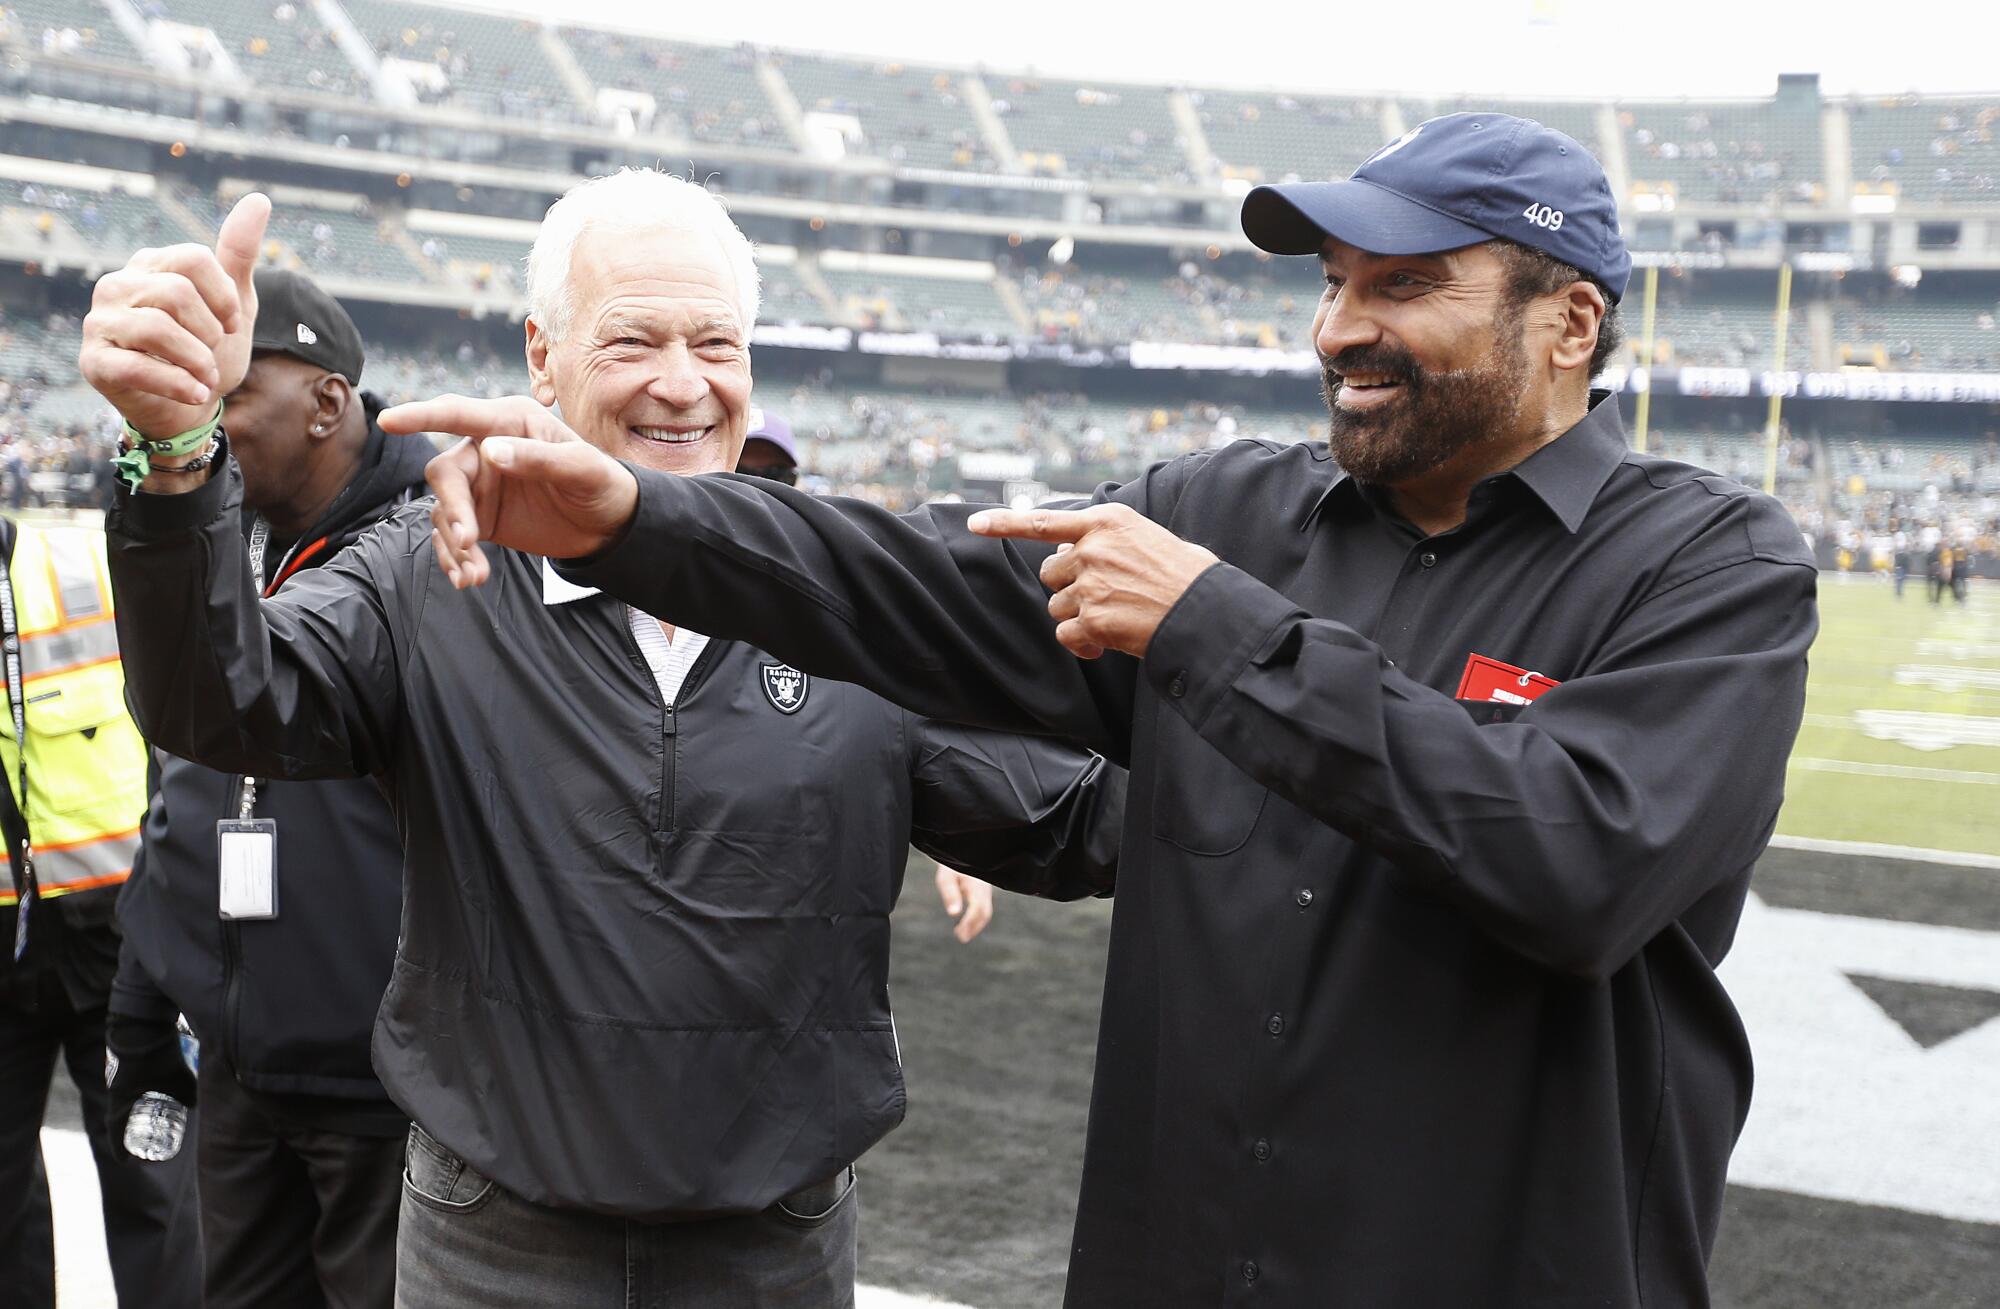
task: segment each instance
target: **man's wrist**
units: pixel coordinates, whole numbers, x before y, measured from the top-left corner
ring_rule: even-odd
[[[112,460],[118,476],[130,490],[161,494],[183,491],[206,480],[205,471],[219,453],[219,439],[225,404],[218,400],[215,412],[206,422],[166,438],[150,438],[125,421],[123,451]]]
[[[195,490],[210,481],[216,467],[227,461],[227,437],[219,427],[204,447],[191,455],[170,460],[148,455],[142,451],[128,451],[114,460],[120,480],[134,493],[145,495],[177,495]]]

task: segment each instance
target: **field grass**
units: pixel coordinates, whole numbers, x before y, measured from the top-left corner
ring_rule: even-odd
[[[1821,631],[1812,653],[1806,719],[1793,755],[1779,831],[1785,835],[2000,854],[2000,585],[1975,583],[1967,604],[1930,604],[1922,578],[1913,578],[1899,602],[1887,582],[1871,577],[1823,575],[1820,596]],[[1858,716],[1881,712],[1963,716],[1964,720],[1902,720],[1944,728],[1945,736],[1989,732],[1990,745],[1968,743],[1923,750],[1903,740],[1880,738],[1885,726]],[[1947,690],[1936,683],[1953,677],[1976,684]]]

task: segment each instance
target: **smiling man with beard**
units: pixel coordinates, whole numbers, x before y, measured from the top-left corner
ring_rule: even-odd
[[[739,479],[655,477],[570,440],[553,419],[500,404],[443,400],[385,413],[391,431],[431,426],[481,438],[432,462],[441,563],[460,587],[495,577],[482,537],[573,560],[562,571],[664,616],[751,640],[813,673],[852,679],[925,713],[1068,737],[1130,762],[1133,778],[1067,1300],[1078,1309],[1129,1305],[1679,1307],[1704,1305],[1729,1155],[1751,1092],[1749,1043],[1717,975],[1780,803],[1786,760],[1801,717],[1816,575],[1782,506],[1703,470],[1629,451],[1613,397],[1589,387],[1609,355],[1630,266],[1605,174],[1578,142],[1527,120],[1482,112],[1428,121],[1341,181],[1257,189],[1245,200],[1244,229],[1266,250],[1318,256],[1326,284],[1313,330],[1328,371],[1331,445],[1243,442],[1161,464],[1076,511],[927,508],[904,516]]]

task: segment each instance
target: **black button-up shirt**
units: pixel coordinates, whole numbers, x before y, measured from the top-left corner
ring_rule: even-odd
[[[1047,548],[970,537],[962,510],[939,506],[901,517],[738,479],[642,477],[638,518],[624,542],[574,572],[673,621],[753,641],[806,669],[858,681],[923,712],[1080,738],[1133,766],[1069,1296],[1072,1306],[1685,1306],[1706,1304],[1705,1267],[1752,1078],[1747,1039],[1714,970],[1731,943],[1753,864],[1774,825],[1816,623],[1812,563],[1781,505],[1714,474],[1626,450],[1613,402],[1598,396],[1584,422],[1474,493],[1464,525],[1426,539],[1373,489],[1341,476],[1323,447],[1241,443],[1167,463],[1096,498],[1127,503],[1226,560],[1200,577],[1158,628],[1145,659],[1076,660],[1054,642],[1036,569]],[[1561,683],[1527,704],[1454,699],[1475,653]]]

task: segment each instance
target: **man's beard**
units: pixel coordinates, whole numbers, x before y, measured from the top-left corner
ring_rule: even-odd
[[[1384,343],[1347,349],[1324,363],[1322,388],[1330,411],[1329,444],[1334,458],[1347,473],[1366,483],[1395,484],[1437,469],[1465,449],[1509,433],[1523,395],[1529,363],[1518,327],[1501,321],[1495,334],[1496,349],[1472,367],[1444,372],[1425,372],[1404,349]],[[1348,410],[1336,404],[1343,373],[1382,374],[1401,383],[1399,392],[1378,410]]]

